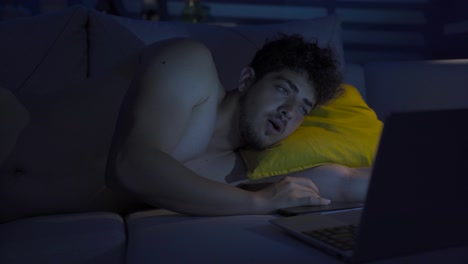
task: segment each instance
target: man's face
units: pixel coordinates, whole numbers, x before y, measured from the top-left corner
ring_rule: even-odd
[[[269,73],[248,88],[241,98],[240,127],[241,135],[249,147],[259,150],[264,149],[282,140],[294,132],[300,125],[306,116],[312,109],[316,101],[312,84],[309,83],[308,77],[305,73],[301,74],[290,70],[283,70],[278,72]]]

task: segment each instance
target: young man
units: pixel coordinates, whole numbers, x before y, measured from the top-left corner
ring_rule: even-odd
[[[332,50],[320,48],[314,43],[307,43],[299,35],[283,36],[269,43],[258,51],[250,65],[242,70],[238,87],[230,93],[221,85],[210,52],[203,44],[187,39],[174,39],[157,43],[151,46],[142,54],[141,68],[123,103],[108,162],[107,183],[113,189],[128,192],[151,205],[182,213],[204,215],[260,214],[271,213],[280,208],[303,205],[327,204],[331,201],[321,197],[315,181],[325,197],[338,200],[363,200],[367,181],[366,170],[354,170],[338,165],[317,167],[280,179],[275,183],[257,192],[246,191],[226,184],[227,181],[244,178],[246,173],[243,161],[237,152],[240,148],[248,147],[261,150],[282,140],[295,131],[309,112],[318,105],[326,103],[340,92],[341,77]]]

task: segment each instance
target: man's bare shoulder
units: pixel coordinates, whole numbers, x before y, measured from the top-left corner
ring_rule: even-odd
[[[131,112],[123,122],[127,126],[131,126],[130,132],[127,139],[136,144],[133,145],[156,148],[168,153],[174,153],[178,148],[179,143],[186,137],[186,129],[192,126],[193,113],[197,106],[208,104],[213,105],[213,99],[217,98],[221,86],[213,59],[208,48],[201,43],[188,39],[172,39],[155,43],[145,48],[141,54],[140,61],[140,68],[126,100]]]
[[[207,46],[200,42],[193,39],[187,38],[172,38],[156,42],[145,47],[141,55],[141,60],[144,64],[146,63],[150,63],[152,58],[159,55],[165,55],[174,58],[183,58],[187,60],[198,60],[211,59],[211,53]]]
[[[141,55],[140,59],[142,68],[145,72],[142,76],[141,88],[145,90],[154,90],[165,94],[176,94],[182,98],[191,99],[196,99],[195,104],[198,104],[217,91],[221,85],[217,74],[216,67],[209,49],[203,44],[192,39],[180,38],[166,40],[152,44],[145,48]],[[149,91],[145,91],[150,94]],[[190,104],[191,102],[185,102]]]

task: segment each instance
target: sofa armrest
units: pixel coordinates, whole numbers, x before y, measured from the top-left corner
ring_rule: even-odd
[[[468,107],[468,59],[461,60],[443,60],[435,61],[375,62],[367,63],[364,67],[366,86],[367,103],[376,111],[379,118],[383,120],[390,112],[401,111],[464,108]]]

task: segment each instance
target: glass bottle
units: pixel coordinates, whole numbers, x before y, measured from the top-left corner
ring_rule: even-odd
[[[200,0],[185,0],[185,5],[182,11],[182,20],[187,22],[194,23],[202,22],[205,17],[205,13],[202,6],[200,2]]]

